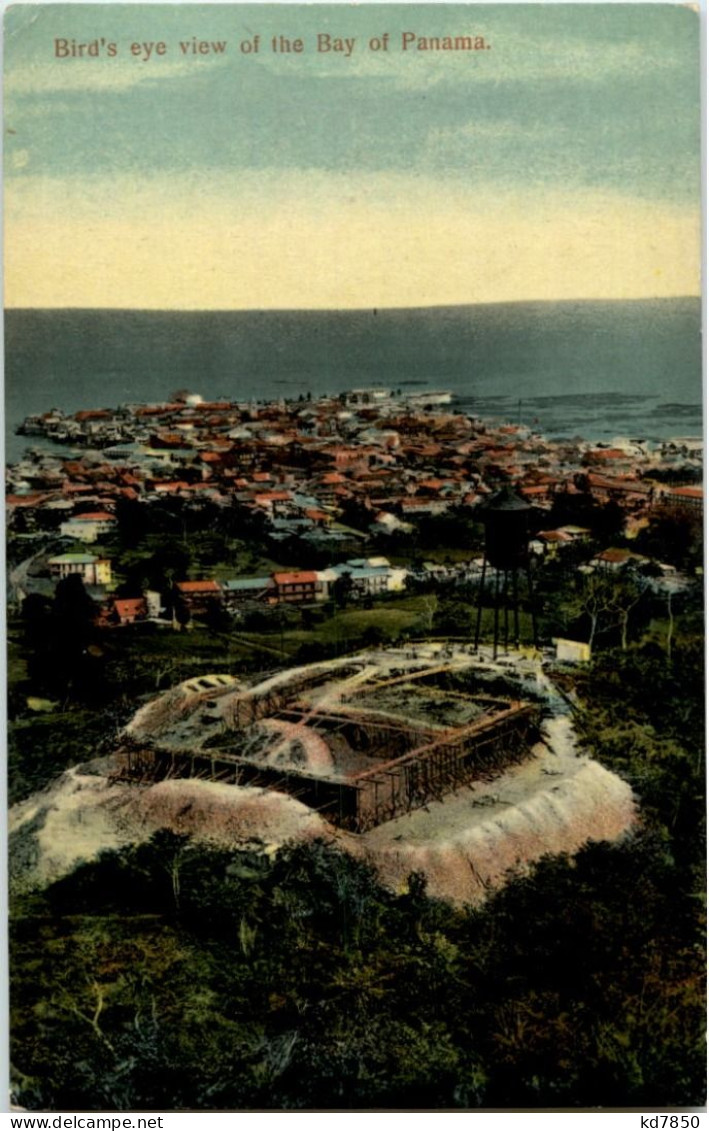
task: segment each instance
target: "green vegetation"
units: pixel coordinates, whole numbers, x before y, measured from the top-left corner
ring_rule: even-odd
[[[117,723],[110,711],[100,711],[77,708],[70,708],[63,711],[52,711],[37,715],[29,714],[13,723],[8,734],[8,800],[11,805],[42,789],[55,777],[67,768],[109,752],[117,735]]]
[[[347,652],[364,645],[399,639],[403,635],[421,631],[430,597],[416,596],[377,598],[369,607],[359,606],[335,610],[331,605],[302,615],[294,610],[275,609],[271,615],[262,619],[262,631],[258,633],[245,631],[237,633],[239,639],[258,645],[265,641],[282,643],[284,656],[296,657],[301,649],[325,648],[335,654]]]
[[[577,675],[574,681],[581,705],[578,721],[584,742],[598,759],[628,780],[641,800],[644,823],[662,832],[675,859],[687,867],[681,878],[685,886],[693,886],[698,894],[704,892],[705,796],[704,702],[703,646],[697,638],[676,648],[670,665],[662,651],[652,643],[624,654],[606,654],[598,657],[588,672]],[[622,715],[616,705],[622,697]]]
[[[368,866],[322,844],[286,848],[275,856],[210,849],[169,834],[157,835],[149,844],[106,854],[44,890],[16,897],[11,920],[12,1059],[16,1101],[29,1110],[189,1110],[630,1106],[702,1105],[704,1098],[704,754],[702,597],[699,586],[671,594],[641,584],[637,601],[623,577],[585,582],[560,559],[537,574],[542,636],[594,637],[594,661],[587,669],[559,669],[556,676],[575,704],[576,725],[592,754],[630,782],[641,802],[637,829],[616,845],[590,844],[573,858],[550,857],[476,908],[457,908],[428,897],[422,876],[412,875],[405,895],[385,891]],[[197,673],[264,671],[395,639],[434,635],[471,637],[475,589],[409,593],[356,604],[343,592],[339,606],[259,611],[242,623],[219,619],[181,631],[149,625],[97,633],[83,592],[72,582],[52,601],[32,599],[10,626],[11,801],[29,795],[62,769],[102,751],[142,699]],[[120,548],[124,585],[161,584],[209,566],[216,575],[231,560],[245,573],[269,572],[265,547],[229,515],[214,535],[193,540],[187,528],[169,534],[170,547],[146,529]],[[675,546],[677,561],[695,559],[694,535]],[[164,533],[184,520],[165,504]],[[54,705],[38,714],[27,705],[33,696]],[[482,630],[488,640],[492,629],[492,610],[484,608]],[[522,609],[522,633],[530,637],[529,610]]]
[[[321,844],[284,850],[277,858],[196,848],[180,838],[163,834],[141,847],[108,854],[17,906],[12,939],[13,1068],[19,1102],[31,1110],[118,1108],[124,1110],[473,1107],[701,1104],[704,1072],[701,956],[692,934],[693,902],[676,884],[676,870],[661,837],[645,834],[619,846],[589,846],[574,859],[548,859],[527,879],[516,880],[480,909],[457,909],[426,897],[423,878],[411,876],[408,894],[396,896],[382,889],[368,867]]]

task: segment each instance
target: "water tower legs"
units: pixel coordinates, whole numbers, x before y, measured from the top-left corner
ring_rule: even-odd
[[[514,649],[520,646],[520,591],[519,576],[521,568],[525,570],[534,648],[538,648],[537,622],[534,592],[530,564],[528,560],[524,566],[507,570],[494,568],[493,595],[493,659],[496,659],[501,644],[504,651],[508,650],[511,642]],[[488,559],[484,559],[478,597],[474,643],[475,652],[479,650]]]

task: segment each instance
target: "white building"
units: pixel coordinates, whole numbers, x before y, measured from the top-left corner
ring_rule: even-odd
[[[74,574],[79,574],[86,585],[108,585],[112,580],[111,563],[109,559],[103,559],[91,554],[83,553],[68,553],[51,558],[48,563],[51,576],[60,580]]]
[[[102,535],[109,532],[116,525],[116,519],[112,514],[102,511],[76,515],[61,524],[60,532],[63,536],[73,538],[86,543],[93,543]]]

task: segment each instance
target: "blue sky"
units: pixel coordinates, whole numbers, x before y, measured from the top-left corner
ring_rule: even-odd
[[[205,306],[370,306],[556,297],[624,297],[697,292],[699,243],[699,23],[695,12],[675,5],[213,5],[109,5],[16,5],[6,13],[5,111],[7,252],[6,289],[8,305]],[[404,30],[422,37],[482,35],[487,49],[473,52],[400,50]],[[100,37],[117,45],[116,57],[55,58],[55,38],[87,43]],[[316,52],[318,33],[356,41],[350,55]],[[274,33],[304,40],[300,55],[273,54],[269,42]],[[224,54],[197,56],[179,49],[193,38],[226,44]],[[146,62],[130,54],[130,44],[163,41],[167,52]],[[388,51],[369,50],[370,39],[389,33]],[[258,35],[259,51],[240,51]]]

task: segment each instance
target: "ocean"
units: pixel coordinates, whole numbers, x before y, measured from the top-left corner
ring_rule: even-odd
[[[265,400],[332,393],[358,387],[379,386],[413,393],[441,389],[453,392],[457,409],[484,417],[533,424],[551,438],[574,437],[606,442],[620,435],[653,439],[702,434],[701,302],[698,298],[654,300],[519,303],[415,309],[344,311],[260,311],[174,312],[60,309],[7,311],[5,317],[6,457],[14,461],[32,441],[14,434],[23,417],[55,407],[68,411],[113,406],[125,401],[153,402],[168,399],[176,390],[187,389],[209,399]]]

